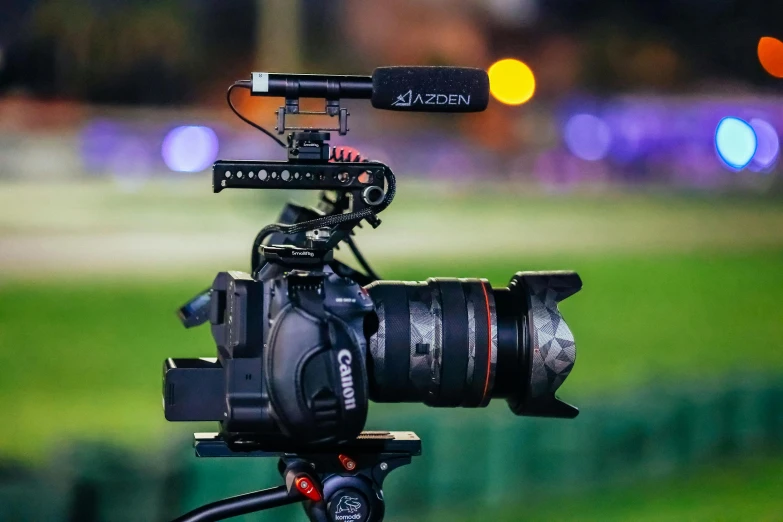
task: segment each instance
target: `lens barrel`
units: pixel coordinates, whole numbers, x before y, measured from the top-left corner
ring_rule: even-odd
[[[513,412],[519,415],[574,417],[579,411],[555,398],[554,393],[570,372],[575,360],[575,347],[573,337],[557,307],[557,303],[581,289],[581,280],[574,272],[520,272],[515,275],[507,288],[494,288],[484,279],[431,278],[424,282],[378,281],[366,287],[375,304],[376,312],[364,326],[369,339],[368,369],[371,399],[377,402],[420,402],[437,407],[483,407],[493,398],[506,398]]]

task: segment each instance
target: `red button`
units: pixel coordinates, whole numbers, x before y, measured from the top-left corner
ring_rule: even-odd
[[[299,475],[295,480],[295,485],[298,491],[311,500],[316,501],[320,501],[322,498],[320,492],[316,488],[312,480],[309,476],[305,475]]]
[[[349,471],[353,471],[356,467],[356,464],[354,460],[349,457],[345,455],[338,455],[338,458],[345,469]]]

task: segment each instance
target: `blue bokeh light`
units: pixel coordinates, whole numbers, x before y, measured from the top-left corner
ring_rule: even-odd
[[[564,140],[569,150],[576,156],[587,161],[598,161],[603,159],[607,156],[613,141],[612,132],[608,124],[599,117],[589,114],[576,114],[569,119],[565,126],[564,133]]]
[[[203,126],[182,126],[172,129],[164,138],[161,151],[164,162],[172,170],[178,172],[198,172],[206,169],[216,160],[219,148],[218,139],[215,133],[211,128]]]
[[[718,124],[715,135],[716,150],[721,160],[732,169],[741,170],[747,167],[753,159],[758,147],[758,139],[756,133],[751,125],[742,119],[734,117],[726,117]]]

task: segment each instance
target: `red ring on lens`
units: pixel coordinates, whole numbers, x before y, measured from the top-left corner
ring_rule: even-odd
[[[482,281],[481,286],[484,294],[487,318],[487,363],[486,378],[481,402],[483,403],[487,397],[490,379],[491,365],[491,346],[492,334],[491,321],[490,308],[486,284]]]

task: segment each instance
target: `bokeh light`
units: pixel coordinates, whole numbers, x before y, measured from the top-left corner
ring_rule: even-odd
[[[117,150],[130,136],[131,132],[118,122],[105,119],[97,119],[89,122],[85,125],[80,134],[80,152],[85,169],[92,172],[100,172],[106,169],[109,162]]]
[[[164,139],[161,149],[163,160],[170,169],[177,172],[198,172],[207,168],[216,160],[218,153],[218,139],[214,131],[208,127],[200,126],[180,126],[171,130]]]
[[[613,138],[609,125],[599,117],[589,114],[576,114],[569,119],[565,126],[564,133],[564,139],[568,148],[575,156],[588,161],[599,161],[606,157],[612,144]]]
[[[758,141],[755,131],[749,123],[739,118],[733,117],[727,117],[720,121],[717,127],[715,137],[716,150],[722,161],[731,168],[741,170],[749,165],[757,151]]]
[[[775,165],[779,156],[780,148],[779,135],[773,126],[768,122],[762,119],[754,118],[749,122],[755,132],[757,139],[757,149],[750,166],[751,170],[758,171],[767,171]]]
[[[519,105],[527,102],[534,96],[536,84],[533,72],[526,64],[518,60],[509,58],[497,61],[489,68],[488,72],[490,83],[490,91],[494,98],[502,103],[510,105]]]
[[[139,136],[128,136],[112,150],[106,165],[108,171],[112,176],[120,189],[126,192],[135,192],[143,188],[155,170],[157,159],[155,155],[155,148],[149,139]]]
[[[772,37],[762,37],[759,42],[758,47],[758,57],[763,68],[771,75],[777,78],[783,78],[783,41]]]

